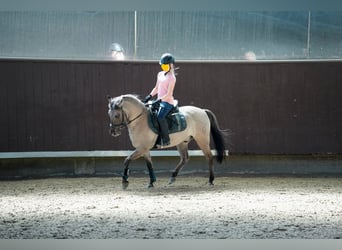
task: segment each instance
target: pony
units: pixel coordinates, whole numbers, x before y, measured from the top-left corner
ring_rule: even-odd
[[[156,182],[150,151],[155,145],[158,135],[150,127],[148,123],[148,117],[150,114],[149,107],[144,104],[136,95],[126,94],[112,98],[108,95],[108,113],[110,121],[110,134],[115,137],[119,136],[123,128],[128,128],[130,140],[135,150],[128,156],[124,159],[124,167],[122,177],[122,186],[124,190],[128,187],[129,167],[130,162],[141,157],[145,159],[150,179],[147,187],[153,187],[153,183]],[[216,118],[213,112],[207,109],[203,109],[193,106],[180,106],[179,111],[184,115],[187,125],[185,130],[170,134],[170,144],[166,147],[172,147],[176,146],[180,156],[180,160],[178,164],[172,172],[169,180],[169,184],[175,182],[177,175],[182,168],[189,160],[188,145],[191,140],[195,140],[198,146],[203,152],[209,166],[209,185],[213,185],[214,177],[214,157],[218,163],[222,163],[228,153],[225,146],[225,139],[228,131],[220,129]],[[215,158],[210,147],[210,135],[212,136],[216,152]]]

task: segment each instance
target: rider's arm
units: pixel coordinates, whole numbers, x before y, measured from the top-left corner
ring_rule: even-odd
[[[158,92],[158,86],[159,84],[158,79],[159,75],[158,73],[156,84],[155,86],[150,93],[150,94],[152,97],[156,95]]]

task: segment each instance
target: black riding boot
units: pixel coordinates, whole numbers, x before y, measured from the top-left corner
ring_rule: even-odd
[[[168,124],[166,119],[161,119],[160,121],[159,119],[160,130],[161,142],[160,146],[163,147],[164,147],[170,144],[169,133],[168,128]]]

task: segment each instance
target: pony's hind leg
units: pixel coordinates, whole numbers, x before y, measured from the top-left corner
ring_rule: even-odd
[[[178,145],[177,144],[177,149],[179,152],[180,156],[180,160],[178,164],[172,173],[170,178],[169,180],[169,184],[170,184],[174,183],[179,172],[185,164],[189,161],[188,148],[188,142],[184,142]]]
[[[207,154],[206,157],[208,161],[209,167],[209,185],[214,185],[214,183],[213,182],[215,177],[214,176],[214,165],[213,163],[214,159],[212,154],[210,150],[210,154]]]
[[[209,144],[202,144],[197,142],[198,146],[200,147],[203,152],[205,157],[208,162],[209,170],[209,185],[214,185],[213,180],[214,182],[214,166],[213,161],[214,163],[214,158],[212,152],[211,152]]]

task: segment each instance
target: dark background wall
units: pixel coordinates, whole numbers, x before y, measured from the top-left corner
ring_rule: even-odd
[[[273,154],[295,154],[342,153],[342,61],[264,62],[181,62],[176,65],[181,67],[178,73],[175,94],[181,105],[192,105],[211,109],[216,115],[222,128],[230,128],[233,133],[231,140],[233,145],[230,149],[232,153]],[[132,149],[127,132],[117,139],[108,135],[107,94],[115,96],[127,93],[137,94],[143,97],[148,94],[154,85],[159,67],[158,62],[67,61],[1,59],[0,64],[0,152],[95,150],[121,150]]]

